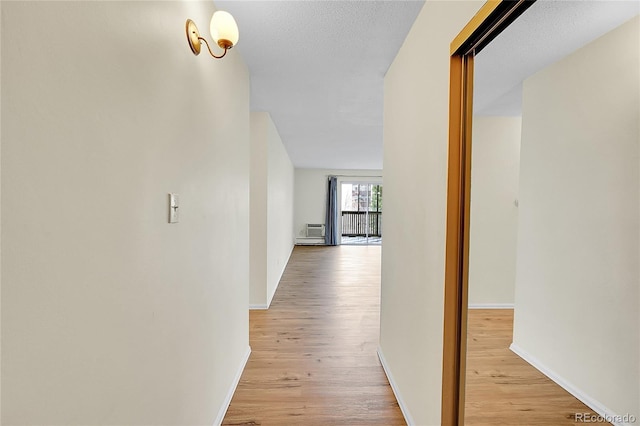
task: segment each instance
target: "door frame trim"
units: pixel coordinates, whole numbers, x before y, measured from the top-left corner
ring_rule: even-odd
[[[464,425],[468,292],[470,199],[471,189],[471,166],[474,56],[479,52],[535,2],[535,0],[488,0],[451,43],[450,60],[449,147],[447,197],[444,299],[443,360],[442,380],[441,425],[460,426]]]

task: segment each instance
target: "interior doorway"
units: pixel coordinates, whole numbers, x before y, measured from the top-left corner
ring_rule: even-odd
[[[382,241],[382,184],[374,182],[341,182],[340,189],[340,238],[341,244],[350,245],[380,245]]]
[[[571,25],[560,25],[561,31],[578,29],[578,17],[589,18],[589,32],[596,28],[591,18],[612,14],[613,6],[595,13],[581,3],[488,1],[451,44],[450,112],[442,405],[442,425],[485,424],[491,412],[495,423],[512,424],[520,422],[525,411],[528,423],[569,424],[584,418],[616,419],[637,407],[637,351],[616,350],[609,362],[601,362],[598,354],[580,347],[585,335],[592,341],[638,336],[637,308],[620,308],[627,300],[638,301],[629,292],[638,279],[623,280],[619,271],[625,269],[637,275],[637,254],[629,257],[629,262],[617,266],[615,273],[601,262],[604,245],[592,237],[591,229],[608,238],[616,234],[615,230],[637,227],[637,215],[624,215],[637,207],[637,175],[610,181],[619,169],[637,170],[637,155],[631,159],[625,148],[637,154],[637,121],[627,120],[617,111],[629,110],[629,116],[637,117],[638,5],[620,3],[619,28],[610,27],[572,47],[566,60],[555,57],[533,76],[530,69],[521,88],[522,106],[521,152],[518,197],[517,257],[514,320],[495,311],[484,324],[506,323],[504,341],[494,347],[504,349],[504,357],[489,346],[487,327],[471,329],[467,338],[467,315],[473,320],[475,312],[467,312],[469,296],[471,215],[472,147],[472,118],[474,111],[474,77],[482,75],[478,66],[491,49],[481,52],[486,45],[513,39],[520,60],[492,59],[486,63],[500,63],[501,71],[511,62],[524,69],[522,57],[548,50],[534,47],[532,41],[559,46],[560,36],[550,36],[551,27],[532,25],[534,16],[546,15],[537,22],[561,22],[560,17],[566,11]],[[497,409],[488,408],[491,392],[486,381],[476,388],[476,399],[465,403],[466,386],[481,375],[467,355],[467,347],[484,357],[484,368],[497,386],[509,385],[509,379],[516,377],[518,390],[530,383],[521,372],[504,371],[509,351],[523,367],[533,368],[589,406],[567,408],[556,396],[549,397],[542,410],[520,405],[508,421],[505,396],[521,405],[525,399],[503,389],[492,394]],[[505,39],[496,36],[533,4],[533,8],[520,19],[536,30]],[[611,242],[606,249],[607,256],[628,252],[629,241],[637,252],[637,233]],[[560,407],[559,415],[541,422],[532,416],[549,414],[554,404]],[[580,294],[580,308],[571,312],[571,301],[575,293]],[[595,169],[600,171],[597,185],[589,183]],[[507,80],[490,71],[491,82]],[[596,285],[586,285],[593,276],[602,276]],[[634,312],[625,318],[610,313]],[[599,375],[584,380],[592,370]],[[582,380],[580,389],[569,384]],[[563,99],[559,106],[548,99]],[[611,411],[612,402],[623,408]],[[474,413],[465,413],[465,407],[476,409]],[[607,202],[611,193],[620,198]],[[608,347],[625,346],[612,341]],[[491,337],[501,336],[495,327]],[[600,149],[610,150],[606,156],[599,153]],[[607,377],[620,377],[614,384]],[[575,353],[585,354],[584,358],[573,357]],[[550,396],[545,390],[537,395]],[[499,361],[492,366],[487,361]]]

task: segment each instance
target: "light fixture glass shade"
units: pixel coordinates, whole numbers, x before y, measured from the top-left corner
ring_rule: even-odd
[[[210,29],[211,35],[215,43],[217,43],[222,48],[230,48],[237,44],[239,37],[239,31],[235,20],[231,14],[225,11],[216,11],[211,18]]]

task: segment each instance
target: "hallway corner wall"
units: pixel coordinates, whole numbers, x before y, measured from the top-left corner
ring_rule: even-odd
[[[440,409],[442,370],[442,332],[443,322],[444,248],[446,205],[449,96],[449,44],[481,6],[482,2],[465,1],[455,2],[427,1],[385,78],[384,133],[385,204],[384,226],[385,238],[382,249],[382,284],[380,322],[380,347],[394,380],[396,393],[417,425],[440,425]]]
[[[382,251],[382,269],[380,350],[387,364],[387,369],[394,380],[396,392],[405,408],[405,415],[419,425],[440,425],[442,362],[444,269],[449,95],[449,46],[453,39],[481,6],[483,2],[465,1],[455,2],[427,1],[407,37],[385,78],[384,91],[384,169],[385,201],[383,221],[385,232]]]
[[[251,112],[251,183],[250,216],[251,262],[249,303],[251,308],[264,309],[269,307],[294,246],[293,224],[294,208],[294,168],[270,114],[266,112]]]

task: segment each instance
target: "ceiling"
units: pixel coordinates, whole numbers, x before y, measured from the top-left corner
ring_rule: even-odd
[[[301,168],[382,169],[383,79],[423,5],[423,1],[323,0],[215,0],[216,6],[233,14],[240,29],[240,39],[237,47],[249,67],[251,75],[251,110],[270,113],[294,165]],[[555,62],[640,13],[640,1],[540,0],[483,50],[476,59],[474,106],[477,115],[521,115],[522,80]]]
[[[478,115],[499,115],[516,116],[521,115],[522,91],[523,80],[603,35],[640,13],[640,1],[604,1],[582,0],[573,1],[539,0],[476,56],[474,75],[474,112]]]
[[[384,76],[423,5],[422,1],[275,1],[215,0],[216,6],[231,13],[239,24],[240,38],[237,47],[251,71],[251,111],[266,111],[270,113],[294,165],[303,168],[382,169],[383,82]]]

